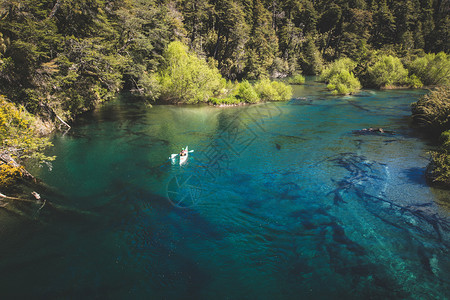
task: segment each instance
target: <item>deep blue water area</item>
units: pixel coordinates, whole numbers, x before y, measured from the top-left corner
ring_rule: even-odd
[[[51,167],[36,167],[32,170],[49,188],[41,195],[53,204],[36,211],[31,219],[0,211],[0,298],[5,299],[372,299],[448,299],[450,294],[450,196],[448,192],[427,187],[424,173],[432,146],[409,125],[410,105],[426,91],[397,90],[393,91],[364,91],[354,96],[339,97],[327,95],[323,85],[308,80],[306,85],[296,87],[292,101],[223,108],[207,106],[148,106],[126,95],[79,119],[69,132],[55,135],[49,154],[58,156]],[[170,160],[169,156],[185,146],[192,150],[186,162],[180,165],[179,159]],[[360,131],[370,128],[383,128],[385,132]]]

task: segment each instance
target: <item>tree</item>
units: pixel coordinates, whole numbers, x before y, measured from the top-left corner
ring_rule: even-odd
[[[416,102],[411,105],[413,123],[437,136],[443,132],[443,131],[450,130],[450,87],[447,85],[436,89],[424,96]]]
[[[422,57],[417,58],[409,64],[408,68],[412,74],[416,75],[425,85],[442,85],[442,86],[450,84],[450,58],[445,52],[441,52],[437,54],[431,53],[427,54]]]
[[[320,73],[322,69],[323,65],[323,61],[322,56],[320,51],[316,45],[312,36],[306,36],[306,42],[303,44],[299,61],[300,61],[301,68],[305,74],[310,75],[316,75]]]
[[[51,145],[47,138],[39,136],[36,126],[36,119],[26,112],[23,107],[18,108],[13,104],[7,101],[4,96],[0,96],[0,178],[0,186],[6,186],[12,184],[16,178],[29,174],[20,163],[27,159],[34,159],[39,162],[50,161],[55,157],[50,157],[43,154],[43,150]]]
[[[206,0],[183,0],[178,3],[177,7],[183,17],[183,23],[189,43],[190,48],[199,55],[204,55],[204,45],[209,42],[205,38],[210,30],[212,29],[213,25],[214,6]]]
[[[210,53],[212,54],[213,58],[217,60],[219,69],[223,75],[230,79],[242,78],[246,65],[245,46],[249,40],[250,28],[246,22],[246,19],[244,9],[238,2],[227,0],[228,1],[221,0],[216,3],[216,21],[215,25],[216,39],[210,46]]]
[[[408,70],[405,69],[402,63],[399,58],[389,55],[381,55],[373,66],[369,67],[368,71],[371,82],[371,84],[379,88],[401,86],[408,85],[409,80],[408,77]]]
[[[338,57],[345,56],[352,58],[354,60],[359,61],[363,58],[361,56],[364,46],[365,48],[370,37],[370,31],[373,25],[372,13],[366,10],[356,9],[357,8],[348,10],[348,21],[344,22],[343,27],[343,31],[340,42],[337,46],[336,52],[338,53]]]
[[[225,81],[216,68],[211,68],[204,59],[198,58],[195,54],[188,51],[187,46],[180,42],[176,41],[169,44],[164,54],[165,62],[159,74],[159,78],[161,97],[164,101],[175,103],[195,103],[208,101],[211,97],[220,95],[225,85]]]
[[[278,34],[281,56],[288,64],[288,73],[293,74],[297,72],[300,68],[299,63],[299,54],[301,46],[304,40],[303,32],[300,28],[296,27],[291,19],[287,19],[285,23],[281,27]]]
[[[361,85],[359,81],[354,75],[352,71],[356,68],[356,63],[348,58],[342,58],[337,60],[325,68],[323,70],[320,77],[322,81],[328,82],[327,88],[334,94],[340,94],[342,95],[351,94],[355,92],[361,88]]]
[[[394,44],[396,35],[396,23],[395,18],[389,7],[386,2],[386,0],[382,0],[378,8],[373,15],[374,25],[372,28],[370,43],[377,48],[379,48],[385,45]]]
[[[251,79],[261,78],[268,75],[268,69],[273,63],[278,51],[278,41],[273,28],[271,25],[271,16],[267,9],[265,9],[260,0],[255,0],[253,8],[253,25],[252,27],[249,41],[247,45],[247,77]]]

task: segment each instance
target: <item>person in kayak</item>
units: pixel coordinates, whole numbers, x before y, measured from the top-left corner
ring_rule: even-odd
[[[183,147],[179,155],[182,156],[186,156],[186,151]]]

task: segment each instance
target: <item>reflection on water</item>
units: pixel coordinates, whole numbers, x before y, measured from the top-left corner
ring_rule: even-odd
[[[292,101],[222,109],[211,107],[157,106],[149,108],[127,98],[109,104],[84,118],[67,134],[55,137],[51,155],[58,155],[51,171],[39,168],[40,176],[57,191],[45,196],[61,209],[44,209],[36,219],[25,221],[19,217],[2,214],[5,226],[1,228],[0,265],[2,296],[26,298],[177,298],[208,299],[213,298],[363,298],[446,298],[450,285],[450,221],[447,192],[428,188],[423,175],[427,162],[427,146],[408,125],[409,107],[423,92],[409,91],[366,91],[354,97],[334,97],[323,94],[323,86],[309,81],[306,86],[297,87]],[[172,164],[168,157],[187,145],[194,150],[185,165]],[[381,127],[392,132],[388,134],[358,134],[358,129]]]

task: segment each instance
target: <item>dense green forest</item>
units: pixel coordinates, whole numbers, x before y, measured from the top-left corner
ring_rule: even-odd
[[[0,0],[0,94],[17,106],[18,111],[26,111],[45,121],[40,123],[41,131],[54,125],[65,127],[76,115],[93,108],[103,101],[110,99],[123,89],[132,91],[146,100],[173,103],[209,102],[214,104],[247,102],[251,103],[261,100],[284,100],[290,96],[289,87],[276,81],[272,82],[266,78],[294,76],[291,82],[302,83],[302,75],[322,74],[321,78],[335,95],[352,93],[362,86],[385,88],[400,86],[416,87],[448,84],[450,80],[449,43],[450,24],[449,3],[444,0],[290,0],[286,1],[274,0],[109,0]],[[261,79],[253,86],[246,80]],[[15,123],[6,119],[4,127]],[[44,143],[35,141],[32,146]]]
[[[166,1],[144,0],[109,1],[101,0],[46,0],[3,1],[0,6],[0,91],[11,101],[24,105],[29,112],[55,119],[55,114],[68,121],[78,113],[93,108],[98,103],[112,97],[124,87],[153,100],[161,96],[159,73],[167,62],[164,52],[170,42],[180,41],[189,47],[190,51],[206,61],[211,68],[217,68],[223,77],[230,80],[253,79],[269,76],[282,76],[302,73],[307,75],[320,73],[325,63],[345,56],[355,62],[355,73],[362,74],[368,73],[370,56],[384,54],[411,60],[429,53],[448,52],[450,25],[449,7],[447,1],[427,0],[389,1],[359,0],[346,1],[292,0],[288,1],[238,0],[188,0]],[[175,101],[172,96],[166,98]]]

